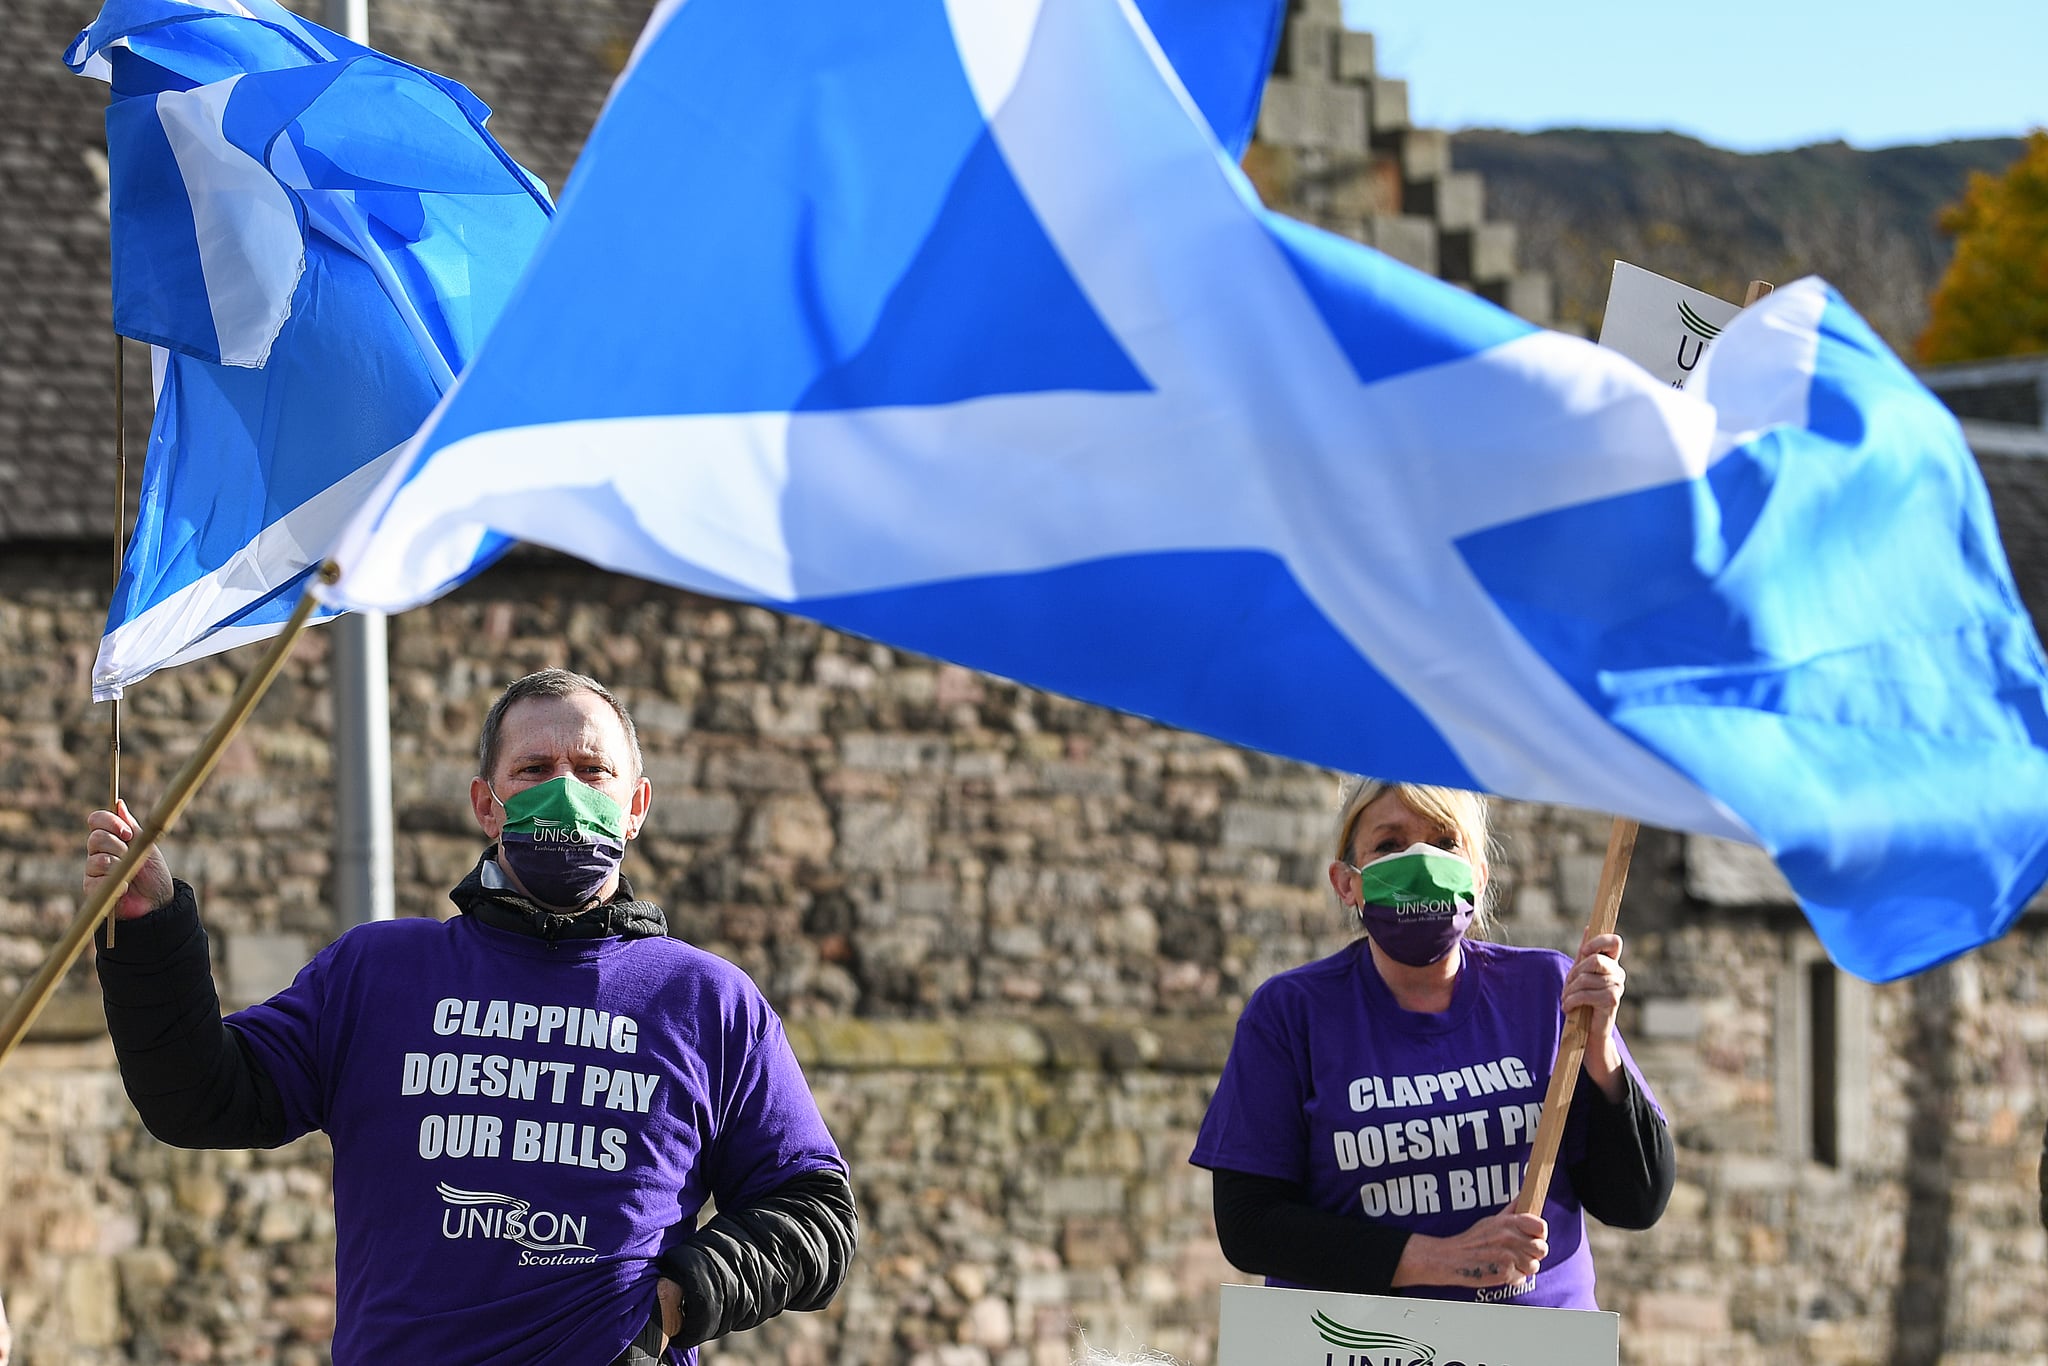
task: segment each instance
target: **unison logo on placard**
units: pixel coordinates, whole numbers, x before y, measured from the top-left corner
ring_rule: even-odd
[[[1676,363],[1683,376],[1673,387],[1680,387],[1700,361],[1708,344],[1718,337],[1722,328],[1706,321],[1687,301],[1680,299],[1675,306],[1685,330],[1678,335]]]
[[[488,1239],[509,1241],[531,1251],[521,1254],[520,1265],[553,1265],[594,1260],[594,1248],[586,1242],[588,1217],[534,1209],[529,1201],[503,1193],[465,1190],[441,1183],[436,1188],[445,1205],[441,1220],[443,1237],[453,1240]],[[586,1258],[572,1254],[593,1254]]]
[[[1489,1366],[1483,1362],[1437,1361],[1437,1350],[1434,1346],[1393,1333],[1349,1327],[1319,1310],[1313,1313],[1311,1322],[1320,1337],[1334,1349],[1326,1352],[1320,1366]]]
[[[1686,300],[1680,299],[1676,305],[1681,321],[1686,328],[1704,341],[1711,341],[1717,338],[1722,329],[1705,320]]]
[[[1345,1351],[1327,1353],[1326,1366],[1435,1366],[1435,1349],[1427,1344],[1392,1333],[1353,1328],[1338,1321],[1321,1311],[1315,1311],[1311,1321],[1324,1341]]]

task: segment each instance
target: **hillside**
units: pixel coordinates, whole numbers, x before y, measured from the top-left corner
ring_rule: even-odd
[[[2001,171],[2020,155],[2021,139],[1990,139],[1862,151],[1835,142],[1762,155],[1730,152],[1675,134],[1565,129],[1526,134],[1474,129],[1453,136],[1453,164],[1484,175],[1488,216],[1518,224],[1521,264],[1553,273],[1559,323],[1597,331],[1613,261],[1618,257],[1739,302],[1749,278],[1787,281],[1814,272],[1827,278],[1905,355],[1926,322],[1928,297],[1949,257],[1949,245],[1934,225],[1940,209],[1960,196],[1971,170]]]

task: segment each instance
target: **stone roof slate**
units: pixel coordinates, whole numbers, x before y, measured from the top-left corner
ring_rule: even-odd
[[[8,40],[0,44],[0,544],[111,537],[115,523],[112,370],[104,144],[105,86],[73,76],[61,63],[61,52],[94,11],[92,0],[10,0]],[[490,126],[511,152],[559,193],[580,146],[651,7],[649,0],[378,0],[370,6],[373,46],[467,83],[495,112]],[[139,478],[150,408],[146,348],[131,343],[127,351],[128,449],[132,486]],[[301,3],[295,8],[318,17],[318,5]]]
[[[103,85],[74,78],[60,62],[61,51],[91,12],[85,5],[19,0],[9,6],[7,40],[0,44],[0,540],[107,535],[113,519],[111,367],[104,174]],[[148,398],[145,373],[131,386],[139,419]]]

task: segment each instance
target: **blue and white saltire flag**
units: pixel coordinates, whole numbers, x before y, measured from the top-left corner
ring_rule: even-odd
[[[551,209],[545,188],[509,158],[483,128],[489,111],[460,85],[375,53],[296,17],[271,0],[111,0],[65,55],[74,70],[112,84],[107,120],[115,330],[152,343],[156,404],[139,513],[92,678],[95,698],[107,699],[158,668],[275,634],[338,533],[477,348],[540,240]]]
[[[561,216],[489,345],[342,540],[336,603],[394,611],[444,592],[509,535],[697,591],[785,608],[837,627],[1254,747],[1334,767],[1624,813],[1662,825],[1759,842],[1776,857],[1838,962],[1871,979],[1922,969],[2001,933],[2048,872],[2048,666],[2010,580],[1982,485],[1954,422],[1825,284],[1784,287],[1733,323],[1685,393],[1592,344],[1542,331],[1370,251],[1264,211],[1227,153],[1251,118],[1240,80],[1189,91],[1163,54],[1195,49],[1214,3],[1100,0],[692,0],[658,9],[569,186]],[[1227,31],[1216,70],[1263,71],[1270,26]]]

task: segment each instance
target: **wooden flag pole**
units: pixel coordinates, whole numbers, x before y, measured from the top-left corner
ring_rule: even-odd
[[[1572,1011],[1562,1034],[1524,1176],[1513,1209],[1519,1213],[1539,1213],[1546,1198],[1590,1031],[1591,1007],[1581,1007]],[[1614,932],[1633,850],[1640,826],[1638,821],[1617,817],[1613,823],[1587,933],[1593,937]],[[1775,287],[1768,282],[1754,279],[1748,286],[1743,307],[1751,306]]]
[[[125,444],[125,339],[115,331],[114,368],[115,461],[116,467],[116,511],[113,540],[114,553],[113,574],[114,590],[118,592],[125,554],[126,493],[127,467]],[[118,810],[120,786],[122,699],[117,695],[111,702],[109,746],[109,785],[108,810]],[[115,944],[117,921],[110,901],[106,919],[107,944],[111,947]]]
[[[1581,1006],[1570,1013],[1561,1037],[1528,1162],[1514,1208],[1517,1213],[1539,1213],[1547,1195],[1568,1112],[1588,1042],[1592,1015],[1592,1007]],[[1618,920],[1618,911],[1640,825],[1637,821],[1618,817],[1613,820],[1588,932],[1591,936],[1612,933]]]
[[[173,779],[126,852],[101,885],[100,891],[81,909],[44,964],[0,1021],[0,1068],[5,1063],[79,956],[102,918],[108,916],[149,851],[174,824],[279,673],[317,604],[311,590],[303,594],[293,613],[197,751]],[[331,560],[320,569],[323,581],[331,583],[338,572]]]

